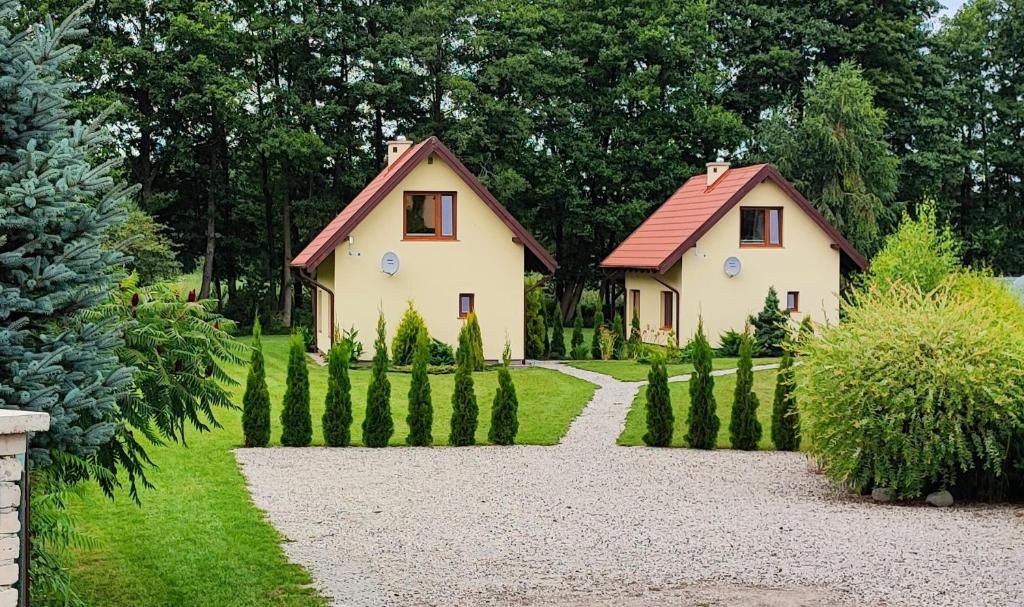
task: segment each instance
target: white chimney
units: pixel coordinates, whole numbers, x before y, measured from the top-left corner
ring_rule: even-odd
[[[707,173],[707,187],[711,187],[730,167],[730,163],[725,161],[721,158],[719,158],[715,161],[706,163]]]
[[[401,155],[413,145],[413,142],[408,140],[403,136],[399,135],[394,140],[388,141],[388,166],[392,165]]]

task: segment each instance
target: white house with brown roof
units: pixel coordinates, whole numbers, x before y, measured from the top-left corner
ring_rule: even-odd
[[[510,341],[513,359],[524,357],[524,275],[527,265],[550,272],[557,268],[555,260],[480,182],[435,136],[417,144],[401,139],[388,142],[389,164],[291,262],[315,288],[314,310],[317,349],[326,352],[332,344],[336,330],[355,328],[364,347],[364,358],[372,357],[378,313],[383,312],[388,324],[388,345],[410,300],[424,318],[431,336],[454,346],[467,314],[475,311],[480,322],[485,358],[500,359],[506,339]]]
[[[760,310],[770,287],[775,287],[782,305],[798,321],[806,314],[819,323],[838,323],[840,281],[843,271],[866,269],[868,261],[770,164],[734,168],[722,161],[707,164],[707,172],[690,178],[601,263],[601,268],[624,273],[627,324],[637,313],[645,341],[664,344],[671,333],[679,343],[686,343],[695,332],[700,316],[712,345],[717,345],[720,334],[730,329],[742,331],[748,316]]]

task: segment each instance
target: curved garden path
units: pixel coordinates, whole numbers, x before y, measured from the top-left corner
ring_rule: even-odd
[[[558,447],[238,449],[236,453],[254,500],[284,537],[287,557],[310,570],[317,588],[339,606],[422,605],[652,606],[665,604],[718,606],[863,605],[1012,605],[1024,595],[1024,512],[1003,506],[959,506],[947,509],[882,505],[836,495],[820,477],[809,473],[802,454],[618,447],[614,444],[640,382],[619,382],[609,377],[555,363],[541,363],[601,386]]]

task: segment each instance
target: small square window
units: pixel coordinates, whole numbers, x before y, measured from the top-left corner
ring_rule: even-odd
[[[475,310],[475,299],[474,294],[468,293],[463,293],[459,295],[459,318],[465,318]]]
[[[791,291],[787,293],[787,310],[791,312],[799,311],[799,292]]]
[[[747,246],[782,247],[782,208],[747,207],[741,208],[740,223],[740,245]]]

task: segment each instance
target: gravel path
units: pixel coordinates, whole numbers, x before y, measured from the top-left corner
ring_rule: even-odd
[[[459,448],[239,449],[236,453],[254,500],[284,537],[287,556],[310,570],[318,588],[340,606],[401,605],[556,605],[562,607],[684,605],[776,606],[803,605],[1024,605],[1024,512],[1007,507],[960,506],[948,509],[875,504],[834,494],[820,477],[810,474],[801,454],[617,447],[614,443],[640,382],[628,383],[562,365],[544,364],[600,385],[592,402],[574,422],[561,445]]]

